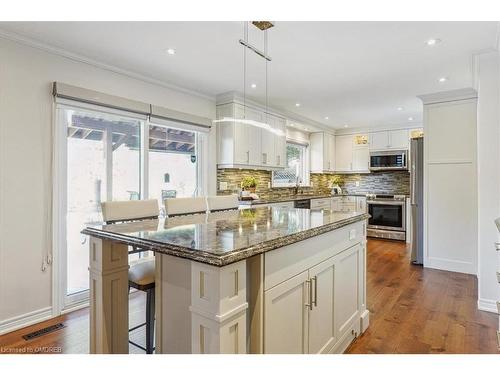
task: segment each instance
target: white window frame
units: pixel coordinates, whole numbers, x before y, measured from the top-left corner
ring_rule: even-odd
[[[304,154],[304,160],[302,160],[303,168],[303,176],[302,180],[299,184],[300,187],[310,187],[310,148],[308,143],[297,142],[287,139],[286,142],[286,147],[289,144],[297,146],[305,147]],[[295,187],[297,183],[291,182],[274,182],[274,172],[273,170],[271,181],[271,186],[274,188],[284,188]],[[286,160],[286,164],[289,162]]]
[[[67,128],[64,116],[64,110],[70,109],[81,110],[127,117],[140,120],[141,147],[140,154],[140,191],[141,199],[147,199],[149,195],[148,187],[149,171],[149,126],[156,123],[145,116],[95,105],[83,103],[76,101],[57,98],[53,108],[53,133],[54,137],[53,152],[53,200],[52,205],[53,215],[52,222],[53,226],[52,237],[52,314],[55,316],[89,306],[89,290],[67,296],[67,288],[66,245],[67,183]],[[207,187],[208,181],[208,133],[194,130],[197,136],[197,183],[198,187],[197,195],[206,195],[208,191]],[[112,181],[112,168],[107,167],[106,171],[108,181]],[[182,123],[175,122],[175,128],[184,129]],[[106,199],[110,198],[111,187],[108,186]],[[193,131],[192,127],[186,126],[184,130]],[[108,158],[108,166],[112,164],[112,159]]]

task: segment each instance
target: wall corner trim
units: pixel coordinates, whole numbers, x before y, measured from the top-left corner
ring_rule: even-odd
[[[424,105],[455,101],[461,100],[474,99],[478,98],[478,94],[476,90],[472,88],[463,88],[461,89],[453,90],[420,95],[416,96],[421,99]]]

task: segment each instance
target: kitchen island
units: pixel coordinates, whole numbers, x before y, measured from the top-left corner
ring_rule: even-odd
[[[366,212],[341,213],[323,209],[306,209],[262,207],[255,208],[89,227],[82,232],[90,236],[90,347],[92,353],[128,353],[128,246],[154,251],[156,268],[156,353],[341,353],[369,325],[369,315],[366,306]]]

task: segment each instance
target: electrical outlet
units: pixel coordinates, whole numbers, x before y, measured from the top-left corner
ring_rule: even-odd
[[[356,181],[355,184],[356,187],[359,187],[360,185],[359,181]]]
[[[219,185],[219,190],[227,190],[228,188],[228,183],[226,182],[220,182]]]

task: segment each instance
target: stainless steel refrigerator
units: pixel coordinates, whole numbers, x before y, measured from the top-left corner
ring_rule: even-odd
[[[421,265],[423,262],[423,180],[424,176],[423,171],[424,138],[420,137],[420,138],[411,139],[410,148],[410,167],[411,189],[411,195],[410,199],[411,207],[412,232],[411,245],[411,259],[412,263]]]

